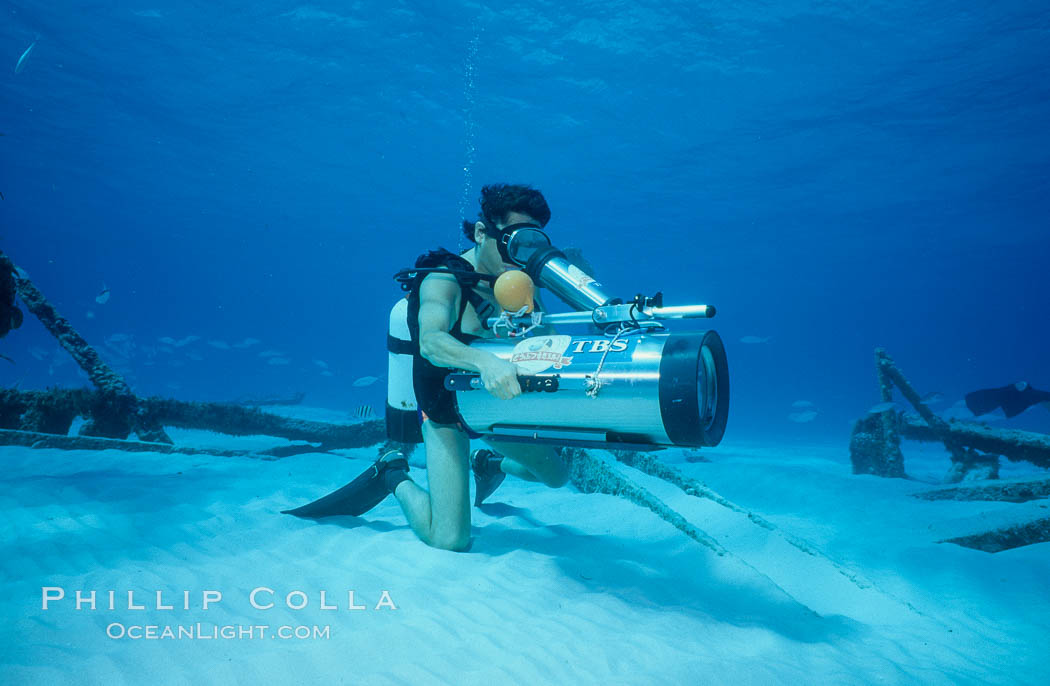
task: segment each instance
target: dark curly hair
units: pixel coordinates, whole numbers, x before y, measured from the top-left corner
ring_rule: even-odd
[[[493,184],[483,186],[479,200],[481,208],[478,219],[490,225],[503,222],[509,212],[516,211],[530,216],[544,226],[549,222],[551,212],[541,192],[526,185]],[[463,231],[469,240],[474,241],[475,221],[463,220]]]

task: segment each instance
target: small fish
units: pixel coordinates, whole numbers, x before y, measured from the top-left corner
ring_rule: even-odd
[[[86,312],[86,317],[87,319],[91,319],[95,318],[95,314],[94,312],[90,310]]]
[[[224,350],[229,350],[230,346],[227,342],[220,340],[209,340],[208,343],[211,346],[217,349]]]
[[[892,409],[897,407],[899,404],[893,401],[886,402],[880,403],[872,407],[868,410],[868,414],[878,414]]]
[[[27,59],[37,43],[35,39],[26,50],[22,54],[16,64],[14,71],[16,74],[21,73],[25,66]]]
[[[258,339],[252,338],[249,337],[238,343],[234,343],[232,347],[240,349],[245,349],[258,344],[262,342]]]
[[[327,370],[323,370],[321,373],[322,376],[331,377],[335,375],[332,372]]]
[[[814,403],[806,400],[799,400],[792,403],[792,407],[797,408],[809,408],[814,407]]]
[[[105,304],[109,301],[110,297],[110,291],[104,284],[103,287],[99,294],[95,297],[95,301],[99,304]]]
[[[808,423],[812,421],[817,417],[818,413],[813,410],[807,410],[799,412],[788,414],[789,420],[796,423]]]
[[[379,380],[379,378],[374,376],[365,376],[355,380],[352,384],[353,387],[365,387],[369,386],[373,384]]]
[[[760,344],[769,343],[770,339],[769,337],[762,337],[750,335],[746,335],[739,339],[741,343],[750,344]]]
[[[925,394],[921,399],[922,404],[935,404],[944,401],[944,395],[939,392],[932,392]]]
[[[200,337],[195,335],[189,335],[174,344],[177,347],[182,347],[186,345],[190,344],[200,339]]]
[[[313,361],[316,365],[322,369],[328,369],[328,364],[324,361],[315,359]]]
[[[162,337],[158,339],[159,342],[169,346],[177,346],[178,344],[173,338],[169,337]]]
[[[371,405],[362,405],[352,412],[350,417],[361,420],[366,420],[375,416],[375,413]]]
[[[259,353],[258,356],[262,358],[274,357],[278,357],[284,354],[280,352],[275,350],[267,350]]]
[[[5,200],[4,196],[2,192],[0,192],[0,200]]]
[[[0,358],[6,360],[12,364],[16,364],[14,360],[6,355],[0,354]]]
[[[290,360],[282,357],[275,357],[277,356],[268,358],[267,363],[270,365],[286,365],[290,364]]]

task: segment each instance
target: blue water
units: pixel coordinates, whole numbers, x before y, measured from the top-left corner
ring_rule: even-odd
[[[0,2],[0,218],[0,247],[30,274],[35,283],[141,394],[211,399],[305,391],[308,403],[336,408],[382,402],[382,383],[355,389],[353,379],[384,374],[387,311],[399,293],[390,275],[428,247],[457,247],[460,219],[473,216],[482,183],[529,182],[544,192],[554,213],[549,231],[557,245],[581,247],[610,291],[625,296],[663,290],[668,304],[710,303],[720,310],[712,324],[728,342],[734,396],[727,439],[848,440],[849,422],[878,401],[872,350],[883,345],[922,391],[943,391],[949,405],[971,389],[1025,380],[1050,388],[1047,360],[1050,161],[1050,8],[1039,2],[694,3],[690,2],[389,2],[140,2]],[[28,388],[83,383],[40,325],[32,319],[1,341],[0,383]],[[1050,415],[1038,407],[1005,425],[1046,430]],[[820,415],[805,425],[787,419],[796,400],[813,401]],[[166,353],[159,337],[203,339]],[[208,340],[233,344],[251,337],[261,344],[225,350]],[[263,351],[279,352],[288,365],[268,364]],[[769,337],[769,343],[741,344],[743,336]],[[39,35],[19,74],[14,65]],[[94,301],[105,285],[109,302]]]

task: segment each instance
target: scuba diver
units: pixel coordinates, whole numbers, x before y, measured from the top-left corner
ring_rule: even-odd
[[[1041,404],[1050,411],[1050,392],[1036,389],[1026,382],[1022,381],[998,388],[982,389],[968,393],[965,397],[965,402],[969,410],[977,417],[991,412],[997,409],[1002,409],[1007,418],[1012,418],[1022,413],[1036,404]]]
[[[469,347],[469,342],[494,335],[484,327],[486,320],[499,312],[493,287],[497,277],[514,268],[505,247],[512,232],[523,227],[544,228],[552,213],[541,193],[529,186],[497,184],[482,188],[478,221],[463,221],[463,232],[474,245],[458,255],[440,248],[418,257],[414,270],[407,270],[407,326],[411,335],[402,343],[412,358],[411,380],[419,412],[410,414],[425,447],[429,492],[414,483],[408,474],[409,464],[400,451],[388,451],[355,480],[324,498],[286,513],[309,518],[341,514],[362,515],[393,493],[417,537],[432,547],[463,552],[471,545],[469,479],[472,471],[476,486],[475,507],[481,504],[509,474],[557,488],[568,481],[567,467],[553,446],[485,439],[492,449],[469,450],[471,437],[457,416],[454,393],[444,387],[445,377],[455,369],[478,373],[486,391],[498,399],[509,400],[522,394],[517,365],[488,352]]]
[[[16,285],[14,275],[15,268],[13,263],[0,251],[0,338],[6,336],[11,330],[19,328],[23,321],[23,315],[21,311],[16,305]]]

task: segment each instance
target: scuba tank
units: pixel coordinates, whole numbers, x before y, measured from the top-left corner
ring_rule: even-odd
[[[413,348],[408,321],[408,298],[403,296],[393,307],[390,312],[387,342],[388,358],[388,382],[385,414],[387,434],[388,439],[402,443],[420,444],[423,439],[418,414],[418,407],[413,385]]]
[[[385,411],[387,436],[390,441],[406,444],[417,444],[423,441],[419,407],[414,388],[414,369],[416,346],[411,334],[409,297],[413,296],[426,276],[433,273],[450,274],[458,281],[468,302],[485,318],[492,308],[471,290],[481,280],[495,281],[495,277],[474,272],[464,260],[446,250],[440,249],[419,256],[414,267],[400,270],[395,277],[407,295],[398,300],[390,312],[387,342],[388,357],[387,398]],[[451,267],[459,260],[460,265]]]

